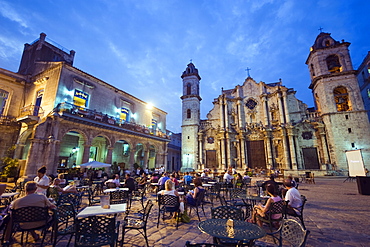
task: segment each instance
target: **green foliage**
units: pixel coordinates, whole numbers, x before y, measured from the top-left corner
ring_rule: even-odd
[[[1,159],[2,163],[2,173],[3,177],[4,175],[8,177],[16,177],[18,174],[19,163],[18,159],[14,159],[9,157],[4,157]]]

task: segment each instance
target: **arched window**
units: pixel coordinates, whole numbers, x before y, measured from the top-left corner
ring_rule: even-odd
[[[191,110],[189,109],[187,109],[187,118],[191,118]]]
[[[326,60],[327,66],[330,73],[337,73],[342,71],[342,67],[339,61],[339,57],[336,55],[331,55],[326,58]]]
[[[191,83],[187,84],[186,89],[186,95],[191,95],[191,84],[189,84]]]
[[[350,111],[351,109],[349,100],[349,96],[346,88],[342,86],[339,86],[333,90],[334,97],[337,109],[337,111]]]
[[[0,89],[0,115],[4,115],[5,105],[6,107],[6,102],[8,98],[9,93],[7,91]]]

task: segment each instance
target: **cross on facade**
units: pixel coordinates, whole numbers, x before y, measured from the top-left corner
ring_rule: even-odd
[[[192,59],[190,59],[190,63],[192,63]]]
[[[247,71],[248,78],[249,76],[250,78],[250,74],[249,71],[251,70],[248,66],[247,69],[244,70]]]
[[[322,32],[323,28],[321,26],[318,30],[320,31],[320,34]]]

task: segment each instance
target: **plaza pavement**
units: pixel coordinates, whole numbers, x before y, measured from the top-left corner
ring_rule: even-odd
[[[346,246],[360,247],[361,246],[370,246],[370,196],[358,194],[357,183],[348,181],[344,183],[345,177],[316,177],[316,184],[311,184],[301,183],[299,186],[299,191],[308,198],[304,211],[304,217],[306,226],[310,233],[306,246],[318,246],[323,247]],[[212,237],[199,231],[197,227],[198,221],[195,213],[192,211],[192,220],[189,224],[180,223],[177,231],[173,220],[160,221],[159,228],[156,227],[158,208],[157,204],[155,203],[148,223],[148,227],[149,245],[157,247],[166,246],[183,247],[186,241],[190,241],[195,243],[212,242]],[[133,231],[126,234],[124,246],[132,246],[134,247],[145,246],[145,240],[137,231]],[[274,246],[270,236],[266,236],[257,242],[261,246]],[[210,218],[210,204],[205,204],[206,218],[201,212],[201,221]],[[58,246],[66,246],[67,242],[67,238],[58,243]],[[48,233],[45,246],[51,246]],[[155,196],[150,195],[147,197],[155,202]],[[40,246],[40,243],[32,243],[28,246]],[[21,246],[16,243],[11,246]]]

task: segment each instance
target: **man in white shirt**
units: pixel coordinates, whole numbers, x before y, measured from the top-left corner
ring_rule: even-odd
[[[223,178],[225,182],[230,183],[233,181],[234,177],[233,175],[232,177],[232,172],[230,169],[229,171],[225,173]]]
[[[46,192],[48,188],[50,185],[50,179],[45,175],[46,173],[46,167],[44,166],[40,168],[39,168],[37,172],[37,176],[34,179],[34,180],[37,184],[37,188],[36,193],[41,194],[47,195],[46,194]]]
[[[288,203],[287,213],[293,213],[291,214],[297,213],[297,210],[294,210],[302,206],[302,201],[301,196],[298,190],[294,187],[291,179],[286,179],[284,182],[285,187],[289,190],[286,192],[285,199],[286,201],[290,201]]]

